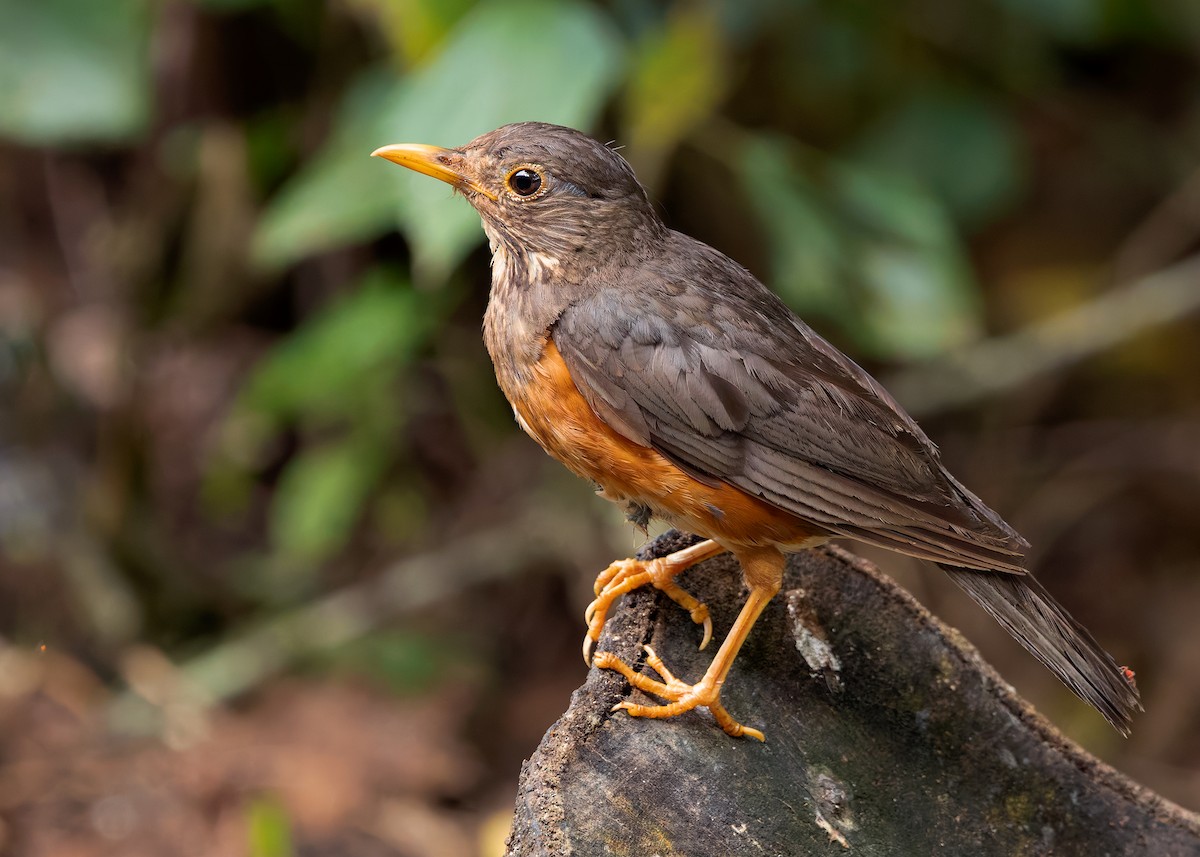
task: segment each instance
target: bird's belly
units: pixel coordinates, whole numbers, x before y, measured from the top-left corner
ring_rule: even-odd
[[[521,383],[500,382],[522,428],[542,447],[574,473],[603,487],[605,497],[622,505],[631,502],[647,505],[655,516],[683,530],[714,539],[726,545],[773,545],[790,550],[822,543],[827,537],[820,528],[723,482],[711,487],[692,477],[652,448],[641,446],[625,438],[597,416],[578,389],[552,339],[547,339],[538,362],[528,368]]]

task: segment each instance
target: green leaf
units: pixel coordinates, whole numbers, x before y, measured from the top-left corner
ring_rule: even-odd
[[[358,288],[333,303],[286,339],[255,369],[239,399],[238,408],[282,420],[305,416],[355,416],[364,400],[372,398],[381,381],[385,384],[428,340],[444,312],[437,296],[415,291],[395,272],[381,267],[372,271]]]
[[[640,177],[650,188],[657,184],[665,159],[685,135],[714,112],[724,96],[727,80],[725,48],[717,21],[712,13],[699,5],[676,8],[663,29],[653,32],[638,46],[624,100],[629,148]]]
[[[804,171],[794,168],[790,143],[781,139],[759,136],[751,139],[744,148],[738,166],[749,199],[758,213],[770,253],[778,293],[794,308],[818,311],[827,315],[835,315],[843,302],[840,283],[842,263],[848,252],[832,212],[828,209],[812,179]]]
[[[253,801],[247,809],[247,822],[250,857],[291,857],[294,853],[292,841],[290,820],[286,812],[276,800],[265,798],[260,798]]]
[[[273,543],[290,560],[306,564],[315,564],[327,558],[343,546],[362,511],[363,505],[383,473],[387,459],[386,450],[381,441],[365,431],[359,431],[339,442],[306,450],[291,462],[283,474],[272,502],[270,528]]]
[[[536,120],[584,128],[593,125],[616,80],[623,45],[608,19],[588,4],[542,0],[483,4],[464,19],[436,59],[413,75],[388,112],[383,133],[372,145],[406,141],[458,146],[498,126],[517,121]],[[397,208],[401,223],[412,244],[416,272],[421,280],[440,281],[483,236],[477,214],[442,183],[379,163],[376,167],[398,172],[404,200]]]
[[[426,693],[446,681],[454,669],[469,662],[469,652],[463,648],[459,634],[436,637],[409,631],[377,631],[332,649],[318,653],[313,666],[336,675],[360,676],[385,683],[392,692],[399,694],[417,694]]]
[[[1026,169],[1020,134],[1008,112],[979,97],[942,93],[919,93],[879,121],[860,140],[855,149],[858,159],[914,178],[924,184],[941,199],[958,220],[971,228],[984,224],[1005,212],[1025,187]]]
[[[371,13],[376,27],[380,29],[392,48],[403,60],[405,67],[419,62],[439,46],[452,28],[474,4],[474,0],[351,0],[353,5],[361,7]]]
[[[375,71],[357,86],[341,113],[333,138],[317,159],[287,185],[268,208],[254,241],[255,257],[262,264],[278,266],[332,247],[377,236],[398,222],[410,239],[418,275],[425,281],[440,281],[483,236],[476,213],[445,185],[368,157],[373,148],[393,142],[422,142],[455,147],[508,122],[536,119],[587,128],[594,122],[615,82],[622,44],[608,20],[589,5],[543,1],[492,2],[475,9],[455,27],[439,54],[408,77],[400,78],[391,71]],[[536,22],[536,40],[530,45],[530,22]]]
[[[865,343],[878,353],[902,359],[924,358],[977,338],[980,329],[978,301],[968,287],[970,280],[955,254],[948,254],[939,249],[883,241],[869,243],[860,250],[857,271],[865,296],[860,324],[866,336]]]
[[[941,204],[916,183],[904,177],[810,153],[802,160],[795,144],[780,137],[755,136],[743,146],[737,167],[767,237],[775,288],[798,312],[819,314],[838,323],[862,346],[881,356],[910,359],[935,353],[973,338],[978,332],[980,311],[976,289],[959,241]]]
[[[398,198],[398,175],[386,173],[370,156],[371,141],[381,139],[380,122],[402,83],[392,69],[376,69],[363,73],[349,91],[339,111],[333,136],[319,154],[273,198],[260,219],[252,244],[253,261],[265,268],[279,268],[309,255],[380,235],[394,221]]]
[[[149,118],[151,84],[148,48],[152,9],[146,0],[0,0],[0,133],[36,145],[94,141],[119,142],[134,137],[144,129]]]
[[[850,286],[858,288],[854,310],[861,341],[878,353],[905,359],[923,358],[977,337],[981,322],[978,290],[967,264],[961,243],[943,206],[910,178],[844,162],[834,164],[830,172],[830,200],[842,220],[844,233],[849,236]]]
[[[341,548],[362,511],[362,506],[394,456],[393,439],[405,420],[396,391],[398,379],[441,322],[452,301],[442,293],[417,292],[397,273],[381,267],[368,274],[359,288],[336,301],[287,338],[256,367],[222,428],[220,447],[207,472],[205,498],[215,513],[237,511],[251,485],[246,475],[263,465],[284,425],[298,424],[304,439],[323,437],[319,446],[304,446],[283,471],[271,507],[271,534],[286,569],[293,573],[297,564],[310,568]],[[295,571],[293,583],[303,584],[302,575]]]

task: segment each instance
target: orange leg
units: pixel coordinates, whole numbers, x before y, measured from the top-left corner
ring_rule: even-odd
[[[781,587],[784,555],[774,548],[734,550],[742,566],[750,594],[736,621],[701,681],[694,685],[688,685],[675,677],[652,650],[647,647],[647,664],[664,680],[658,681],[637,672],[610,652],[597,653],[595,659],[596,667],[618,671],[635,687],[647,693],[671,701],[664,705],[639,705],[626,700],[617,704],[613,710],[625,710],[632,716],[656,718],[672,717],[697,707],[707,707],[724,731],[733,737],[748,736],[765,741],[762,731],[739,724],[720,703],[720,692],[736,656],[760,614]]]
[[[674,578],[689,568],[726,550],[711,539],[663,557],[650,560],[627,559],[615,562],[598,576],[594,585],[595,598],[585,610],[585,622],[589,625],[583,646],[584,663],[590,664],[593,650],[598,641],[611,606],[623,594],[649,584],[660,590],[690,613],[693,622],[704,625],[704,635],[699,649],[704,649],[711,639],[712,625],[708,608],[675,583]]]

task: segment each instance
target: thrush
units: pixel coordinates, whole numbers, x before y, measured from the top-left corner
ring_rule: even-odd
[[[598,576],[585,618],[584,658],[590,662],[609,610],[619,596],[647,584],[664,592],[704,627],[702,649],[712,635],[708,609],[678,584],[677,575],[702,560],[729,550],[740,564],[749,596],[702,679],[691,685],[676,677],[651,650],[645,661],[659,678],[637,671],[608,651],[595,653],[594,664],[615,671],[663,704],[618,703],[629,715],[664,719],[703,706],[729,735],[763,738],[762,731],[741,724],[721,704],[721,687],[759,615],[781,587],[785,555],[842,536],[930,561],[941,568],[1068,687],[1126,735],[1139,697],[1122,669],[1024,567],[1029,543],[943,467],[936,446],[877,381],[815,332],[748,271],[715,249],[665,226],[627,162],[616,152],[572,128],[529,122],[504,126],[455,149],[412,144],[384,146],[373,154],[451,184],[478,212],[491,246],[493,275],[483,334],[498,380],[522,429],[555,458],[639,519],[658,518],[706,540],[658,560],[619,560]]]

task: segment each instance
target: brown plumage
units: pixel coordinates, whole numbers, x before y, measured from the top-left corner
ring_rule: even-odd
[[[589,657],[611,603],[624,592],[649,582],[676,600],[709,629],[707,610],[673,582],[676,575],[704,557],[729,549],[741,563],[751,596],[704,678],[694,686],[675,679],[655,656],[648,659],[662,681],[636,672],[607,653],[596,654],[597,665],[621,671],[635,686],[669,701],[660,707],[621,703],[633,715],[663,717],[707,706],[729,734],[763,736],[733,719],[719,703],[720,688],[753,621],[780,586],[784,554],[840,535],[935,562],[1068,686],[1125,734],[1138,696],[1117,665],[1023,568],[1028,543],[944,468],[934,444],[875,380],[807,326],[749,272],[715,250],[664,226],[627,163],[612,150],[569,128],[525,122],[490,132],[457,150],[415,145],[387,146],[376,154],[453,184],[479,212],[493,252],[493,286],[483,331],[499,382],[524,430],[573,472],[600,485],[606,498],[714,540],[661,561],[616,563],[598,578],[584,651]]]

